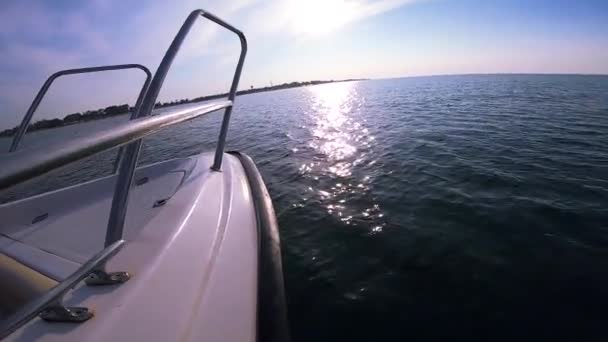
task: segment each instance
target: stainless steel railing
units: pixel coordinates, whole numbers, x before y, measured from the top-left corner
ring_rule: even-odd
[[[226,100],[174,110],[162,115],[153,116],[131,120],[117,127],[111,127],[98,130],[92,135],[80,137],[66,142],[61,141],[47,145],[45,149],[31,149],[7,154],[0,159],[2,166],[0,170],[0,190],[44,174],[51,170],[55,169],[73,162],[113,148],[124,145],[155,133],[163,128],[190,120],[209,113],[231,106],[231,102]]]
[[[13,152],[17,150],[18,146],[23,138],[32,119],[34,114],[50,87],[56,79],[62,76],[79,74],[131,69],[137,69],[141,70],[146,74],[146,78],[138,96],[134,110],[132,113],[132,118],[134,118],[148,89],[152,75],[148,68],[139,64],[124,64],[120,65],[113,65],[63,70],[52,74],[45,82],[37,94],[25,115],[13,138],[9,151],[9,152]]]
[[[166,76],[177,53],[190,30],[197,19],[201,16],[231,31],[239,37],[241,50],[228,98],[232,105],[226,107],[216,148],[214,162],[212,169],[220,172],[226,136],[235,97],[247,50],[247,43],[244,34],[236,28],[208,12],[199,9],[192,12],[187,18],[175,37],[164,56],[157,70],[141,105],[141,118],[150,115]],[[108,245],[122,237],[128,202],[128,195],[141,145],[141,139],[127,146],[124,157],[119,167],[118,176],[110,213],[105,245]]]
[[[93,315],[84,308],[64,308],[62,302],[64,294],[86,277],[107,277],[102,283],[118,283],[128,280],[128,273],[122,272],[120,279],[115,279],[103,269],[106,261],[125,243],[122,238],[129,193],[143,137],[154,133],[166,127],[190,120],[221,109],[225,110],[211,170],[220,171],[228,127],[235,97],[247,50],[247,43],[244,34],[236,28],[215,16],[202,10],[195,10],[186,19],[164,56],[152,80],[149,79],[149,70],[130,121],[118,127],[98,131],[93,135],[55,144],[44,150],[29,149],[16,151],[34,113],[52,82],[59,76],[76,73],[101,71],[135,67],[147,71],[145,67],[133,64],[127,65],[65,70],[52,75],[45,83],[34,100],[27,113],[11,146],[12,152],[1,158],[0,179],[0,190],[41,175],[60,167],[103,151],[127,144],[123,155],[119,160],[117,179],[106,234],[104,249],[83,265],[73,274],[58,285],[45,295],[30,303],[0,326],[0,338],[3,338],[39,314],[51,313],[50,317],[63,316],[72,321],[84,321]],[[227,100],[193,106],[187,108],[175,109],[161,115],[150,116],[165,78],[176,55],[190,29],[199,17],[203,17],[231,31],[239,37],[241,50]]]

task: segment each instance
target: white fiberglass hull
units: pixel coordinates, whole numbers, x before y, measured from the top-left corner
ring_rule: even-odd
[[[127,244],[107,262],[107,271],[126,271],[132,275],[130,280],[120,285],[90,287],[81,283],[65,296],[64,305],[86,307],[94,312],[94,318],[80,324],[50,323],[36,317],[8,336],[6,340],[23,341],[37,340],[46,341],[171,341],[175,340],[210,341],[256,341],[262,335],[279,339],[286,336],[285,308],[276,222],[268,196],[255,167],[245,155],[225,155],[221,172],[212,171],[213,154],[207,153],[195,157],[166,161],[137,170],[129,200],[124,236]],[[102,248],[115,181],[113,176],[0,206],[0,252],[10,258],[54,281],[61,282]],[[267,325],[270,320],[272,326],[260,327],[260,322]],[[279,316],[269,318],[269,311]]]

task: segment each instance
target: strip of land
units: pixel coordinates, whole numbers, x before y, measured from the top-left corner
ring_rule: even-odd
[[[43,119],[30,124],[27,131],[28,132],[65,126],[83,122],[101,119],[120,115],[124,115],[135,109],[126,104],[115,105],[100,109],[87,111],[82,113],[74,113],[64,116],[63,119],[58,118],[52,119]],[[330,83],[355,81],[366,80],[364,79],[345,79],[343,80],[318,80],[303,82],[293,82],[270,86],[237,91],[237,95],[243,95],[264,92],[293,88],[314,85]],[[183,104],[199,102],[228,97],[228,93],[223,93],[193,98],[195,99],[185,99],[168,102],[163,103],[159,102],[155,104],[155,108],[163,108]],[[0,132],[0,137],[6,137],[13,136],[19,127],[17,126]]]

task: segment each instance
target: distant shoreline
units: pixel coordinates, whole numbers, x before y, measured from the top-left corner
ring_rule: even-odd
[[[102,109],[87,111],[83,113],[75,113],[66,115],[63,119],[56,118],[54,119],[45,119],[30,123],[27,132],[29,132],[66,126],[84,122],[102,119],[127,114],[135,109],[127,104],[110,106]],[[368,80],[359,78],[360,79],[328,80],[317,80],[302,82],[293,82],[259,88],[253,88],[237,91],[237,95],[242,95],[279,90],[314,85],[333,83]],[[159,102],[155,104],[155,108],[164,108],[178,105],[205,101],[227,97],[229,93],[223,93],[188,99],[176,100],[164,103]],[[0,137],[9,137],[15,134],[19,126],[0,131]]]

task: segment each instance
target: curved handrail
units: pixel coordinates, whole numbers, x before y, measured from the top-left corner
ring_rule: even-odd
[[[54,81],[61,76],[77,74],[89,73],[106,71],[130,69],[137,69],[141,70],[146,74],[146,78],[138,97],[135,107],[135,109],[132,114],[132,118],[137,117],[138,109],[147,91],[152,75],[148,68],[139,64],[122,64],[118,65],[114,65],[69,69],[60,71],[53,74],[49,77],[47,79],[37,94],[25,115],[12,141],[9,152],[15,152],[24,135],[34,114],[48,90]]]
[[[228,98],[232,105],[225,109],[215,154],[214,163],[211,168],[215,171],[220,171],[226,136],[235,97],[247,50],[247,43],[245,35],[238,29],[212,14],[201,9],[197,9],[189,14],[167,50],[152,80],[141,106],[141,118],[150,115],[154,107],[158,95],[173,61],[195,21],[201,16],[235,33],[239,38],[241,46],[241,51],[231,86]],[[142,142],[136,141],[127,146],[123,158],[120,162],[117,181],[111,207],[106,238],[106,246],[122,237],[128,202],[128,195]]]
[[[234,102],[247,51],[247,41],[245,35],[239,30],[233,27],[212,14],[207,12],[203,12],[202,16],[226,28],[236,34],[239,38],[241,46],[241,51],[233,79],[228,98],[230,101]],[[214,162],[211,168],[218,172],[221,168],[222,158],[225,146],[225,142],[230,119],[233,106],[226,109],[222,123],[214,158]]]

